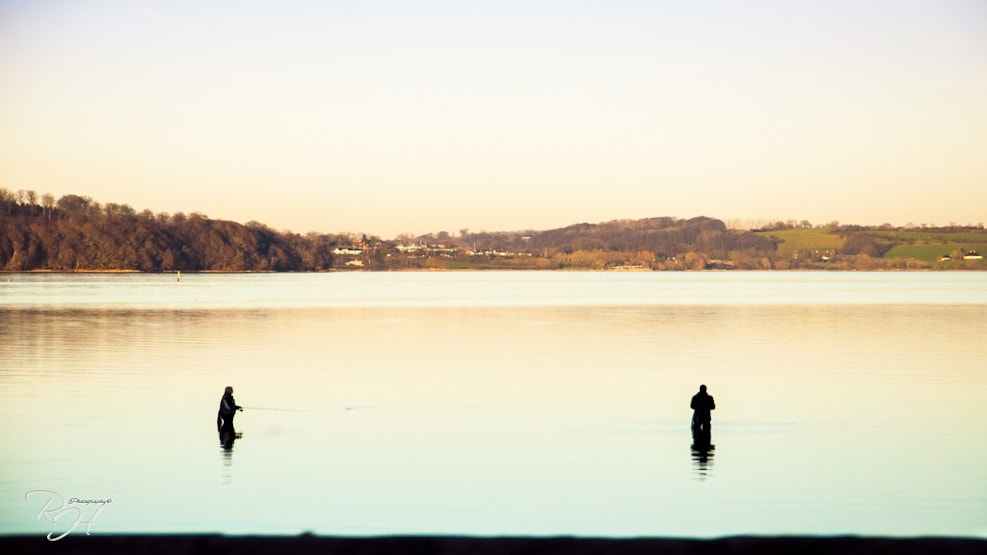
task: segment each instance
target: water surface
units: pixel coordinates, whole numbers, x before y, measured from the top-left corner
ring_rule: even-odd
[[[45,533],[63,526],[35,518],[44,500],[28,491],[45,490],[80,499],[109,500],[90,531],[364,534],[502,534],[705,537],[732,534],[858,534],[987,536],[987,446],[982,399],[987,380],[982,338],[987,336],[987,275],[976,273],[626,273],[495,272],[214,275],[24,275],[2,276],[0,296],[0,533]],[[711,452],[695,453],[689,431],[689,398],[703,382],[716,398]],[[226,384],[247,409],[235,418],[240,437],[228,451],[219,447],[215,409]]]

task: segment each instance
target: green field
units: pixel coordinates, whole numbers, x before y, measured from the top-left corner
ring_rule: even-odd
[[[976,230],[952,232],[938,232],[923,230],[867,230],[858,232],[877,236],[889,241],[896,245],[885,254],[883,258],[907,258],[924,262],[935,268],[946,269],[956,268],[987,269],[987,260],[962,260],[940,261],[941,256],[953,253],[974,251],[987,255],[987,230]],[[845,242],[845,238],[827,229],[813,228],[811,229],[793,229],[757,232],[758,235],[779,240],[778,251],[779,256],[788,257],[799,250],[818,251],[836,250],[842,248]]]
[[[975,249],[974,244],[987,244],[987,230],[951,232],[937,232],[921,230],[910,231],[876,230],[867,232],[873,235],[897,242],[905,242],[917,244],[954,244],[966,245],[966,249]]]
[[[885,254],[885,258],[910,258],[926,262],[938,268],[987,268],[987,262],[983,261],[960,260],[939,261],[945,255],[974,251],[984,254],[987,250],[987,231],[936,232],[918,230],[914,231],[880,231],[873,234],[899,243]]]
[[[958,260],[944,261],[938,261],[942,256],[956,251],[967,251],[974,250],[982,254],[987,251],[987,243],[942,243],[940,244],[926,244],[902,245],[894,247],[885,254],[885,258],[910,258],[929,263],[942,268],[967,266],[974,267],[987,267],[987,263],[983,260],[977,261]]]
[[[828,229],[814,228],[809,229],[794,229],[758,232],[755,233],[761,236],[780,240],[778,247],[778,255],[787,258],[799,250],[818,251],[829,251],[841,248],[846,240]]]

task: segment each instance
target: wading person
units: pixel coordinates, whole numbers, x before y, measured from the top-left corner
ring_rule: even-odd
[[[707,393],[707,389],[705,385],[701,385],[698,393],[693,396],[689,407],[693,409],[692,425],[693,433],[709,436],[711,432],[711,411],[715,409],[715,405],[714,398]]]
[[[233,419],[236,411],[243,411],[242,407],[236,404],[233,395],[233,388],[227,385],[220,403],[217,421],[217,427],[220,432],[231,432],[234,430],[233,425]]]

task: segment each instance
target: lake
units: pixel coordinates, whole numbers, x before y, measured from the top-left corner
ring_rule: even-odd
[[[651,272],[425,272],[403,273],[108,275],[0,275],[0,534],[61,534],[79,514],[94,534],[198,532],[345,535],[429,534],[713,537],[738,534],[987,536],[987,273]],[[690,432],[690,399],[702,383],[716,399],[710,447],[697,449]],[[236,418],[234,444],[221,447],[214,420],[226,385],[245,409]],[[76,511],[59,519],[56,508]]]

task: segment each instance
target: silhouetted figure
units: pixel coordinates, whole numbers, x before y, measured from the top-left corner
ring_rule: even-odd
[[[227,386],[222,397],[217,418],[217,425],[219,432],[227,432],[234,433],[233,420],[236,411],[243,411],[242,407],[236,404],[233,395],[233,387]]]
[[[709,436],[711,432],[711,411],[715,409],[715,405],[714,398],[707,393],[707,389],[705,385],[701,385],[698,393],[692,397],[690,406],[693,410],[692,426],[694,434],[699,433]]]
[[[690,406],[693,410],[692,427],[693,444],[691,445],[693,461],[696,467],[696,471],[700,479],[704,480],[709,474],[709,467],[712,463],[713,451],[716,447],[712,444],[711,435],[711,411],[715,409],[715,403],[713,397],[708,394],[706,386],[702,384],[698,393],[692,397]]]

